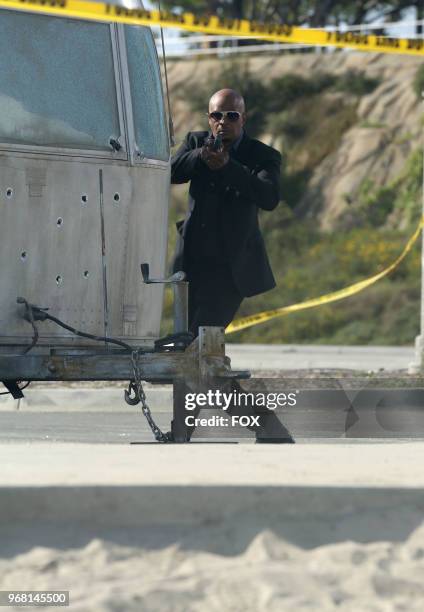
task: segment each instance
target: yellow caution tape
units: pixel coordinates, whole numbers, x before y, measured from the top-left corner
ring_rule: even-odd
[[[226,329],[226,334],[232,333],[270,320],[271,319],[285,315],[339,300],[353,295],[372,285],[380,279],[386,276],[391,272],[399,265],[409,252],[418,238],[424,225],[424,215],[414,233],[408,241],[404,249],[397,259],[390,265],[382,271],[373,276],[353,284],[337,291],[327,294],[299,303],[271,310],[261,312],[257,314],[240,318],[232,322]]]
[[[146,26],[161,26],[165,28],[176,28],[188,31],[227,35],[247,36],[276,42],[306,44],[321,46],[329,46],[385,53],[395,53],[424,56],[424,41],[420,39],[405,39],[367,34],[355,31],[328,31],[321,29],[311,29],[295,27],[286,24],[264,23],[253,21],[222,18],[215,16],[196,16],[191,13],[178,14],[166,11],[138,9],[131,9],[120,6],[76,0],[0,0],[0,8],[31,12],[78,19]]]

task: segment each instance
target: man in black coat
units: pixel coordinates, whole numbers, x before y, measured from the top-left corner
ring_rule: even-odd
[[[171,183],[184,183],[190,181],[189,196],[189,210],[185,219],[177,224],[180,236],[173,268],[175,272],[184,269],[189,279],[189,330],[197,335],[199,326],[227,326],[232,320],[244,297],[252,296],[275,288],[275,283],[258,223],[258,209],[272,210],[278,205],[281,156],[279,152],[257,140],[249,138],[243,129],[246,118],[244,99],[232,89],[222,89],[210,98],[208,117],[211,132],[190,132],[172,160]],[[294,439],[272,411],[265,411],[258,426],[247,427],[256,433],[257,442],[277,442],[292,443]],[[242,410],[241,414],[259,414],[254,407]],[[233,405],[227,412],[233,415],[240,414],[238,407]],[[242,391],[237,382],[232,380],[231,389],[237,392]],[[194,428],[190,427],[188,433],[189,438]]]
[[[190,132],[172,160],[171,183],[184,183],[190,181],[189,196],[189,210],[185,220],[177,224],[180,236],[173,268],[187,272],[189,283],[189,328],[196,336],[200,325],[226,326],[231,322],[243,299],[273,289],[275,283],[258,223],[258,208],[271,211],[279,203],[279,185],[281,156],[278,151],[248,136],[244,130],[246,118],[244,101],[241,95],[230,89],[222,89],[210,98],[208,113],[210,132]]]

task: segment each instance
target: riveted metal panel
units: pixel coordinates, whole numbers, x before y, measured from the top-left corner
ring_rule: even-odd
[[[105,311],[104,288],[107,287],[108,335],[125,338],[135,344],[156,338],[159,333],[162,306],[163,286],[145,285],[141,282],[140,262],[149,261],[153,276],[164,276],[165,270],[169,181],[169,168],[147,164],[135,167],[58,159],[44,159],[8,156],[0,158],[0,256],[3,263],[0,275],[0,343],[29,343],[32,332],[30,325],[22,318],[23,308],[16,304],[16,297],[22,296],[32,303],[49,308],[51,313],[73,327],[97,335],[105,334]],[[49,322],[38,322],[41,344],[88,344]],[[103,206],[105,239],[105,269],[103,269],[102,252],[100,189],[99,170],[103,174]]]
[[[3,157],[0,161],[0,256],[3,263],[0,278],[0,334],[3,342],[11,341],[13,337],[24,338],[32,332],[29,324],[21,319],[22,308],[16,305],[16,296],[22,296],[32,303],[50,308],[51,313],[71,325],[92,333],[103,333],[102,277],[101,269],[99,195],[97,168],[93,165],[49,160]],[[40,322],[41,340],[69,334],[47,322]]]
[[[169,167],[147,165],[127,168],[108,167],[104,173],[104,196],[106,257],[109,318],[109,332],[112,336],[125,338],[127,341],[157,337],[159,333],[163,294],[163,285],[143,285],[139,264],[146,262],[150,263],[152,276],[162,277],[165,275],[167,234],[167,222],[169,191]]]

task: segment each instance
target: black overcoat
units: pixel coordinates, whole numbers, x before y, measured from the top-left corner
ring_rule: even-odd
[[[222,234],[234,281],[241,295],[247,297],[261,293],[276,287],[258,222],[258,209],[273,210],[278,204],[280,197],[279,189],[281,162],[281,156],[278,151],[255,139],[250,138],[245,132],[236,150],[231,152],[229,162],[222,169],[211,171],[200,157],[201,148],[205,140],[210,134],[206,131],[188,133],[183,143],[172,159],[171,182],[176,184],[190,181],[189,196],[189,209],[185,219],[177,223],[179,237],[172,271],[184,270],[184,239],[190,226],[190,220],[197,201],[201,201],[202,197],[208,189],[218,189],[224,201],[221,211]]]

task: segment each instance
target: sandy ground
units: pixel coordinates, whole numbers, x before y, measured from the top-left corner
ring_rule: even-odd
[[[0,589],[70,590],[71,611],[209,612],[310,610],[385,611],[421,611],[424,594],[424,507],[423,442],[368,442],[279,445],[236,445],[200,444],[174,446],[43,443],[0,444]]]
[[[422,577],[424,570],[424,525],[417,528],[404,543],[381,542],[365,544],[347,541],[306,551],[290,544],[268,531],[264,531],[255,537],[242,554],[230,557],[199,551],[183,550],[176,545],[157,550],[147,550],[140,547],[118,545],[105,540],[95,539],[82,548],[66,550],[36,547],[27,553],[15,557],[12,564],[9,560],[0,560],[0,589],[11,589],[24,584],[26,589],[65,589],[71,591],[71,610],[116,611],[127,610],[155,612],[224,612],[311,610],[345,610],[354,612],[399,610],[410,612],[422,610],[424,591]]]

